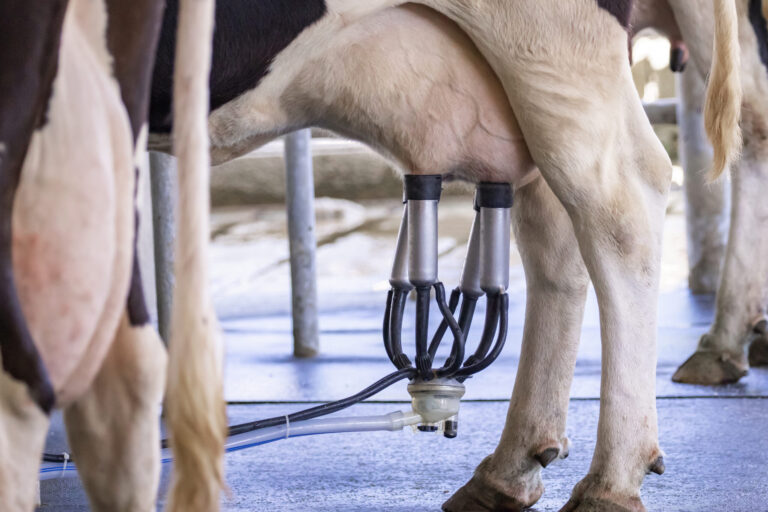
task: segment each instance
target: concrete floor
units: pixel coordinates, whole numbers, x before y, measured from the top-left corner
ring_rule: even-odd
[[[219,231],[213,250],[214,290],[227,345],[226,391],[232,423],[297,411],[315,402],[333,400],[353,393],[392,370],[379,343],[386,274],[391,251],[394,207],[370,204],[363,212],[351,205],[334,203],[329,206],[343,212],[319,223],[320,238],[328,237],[319,252],[321,355],[313,361],[297,361],[290,358],[291,334],[283,235],[273,224],[258,226],[246,212],[220,212],[217,219]],[[521,267],[513,260],[509,335],[504,354],[491,368],[467,382],[458,438],[449,440],[437,435],[410,432],[331,435],[288,440],[228,455],[226,465],[231,496],[223,502],[225,511],[436,511],[444,500],[470,477],[476,464],[493,449],[501,431],[519,357],[524,301]],[[712,297],[693,297],[686,292],[682,216],[672,208],[667,224],[659,319],[659,359],[657,385],[661,446],[666,452],[666,474],[648,476],[643,488],[643,500],[650,511],[768,511],[768,370],[754,369],[738,384],[717,388],[674,384],[669,379],[678,364],[690,354],[713,315]],[[543,471],[547,491],[534,510],[555,511],[566,502],[573,485],[587,472],[594,445],[599,404],[600,347],[597,310],[592,293],[588,305],[570,406],[568,433],[573,445],[570,456]],[[446,220],[454,229],[443,229],[441,275],[449,288],[455,284],[461,261],[464,228],[472,220],[459,200],[445,206]],[[87,501],[76,479],[42,482],[42,510],[55,511],[88,510]],[[407,409],[405,386],[401,383],[340,415],[364,415]],[[60,422],[56,419],[46,450],[66,449]],[[265,230],[272,230],[272,240],[264,243]],[[169,470],[164,468],[163,487],[167,485]],[[232,269],[232,261],[248,261]]]

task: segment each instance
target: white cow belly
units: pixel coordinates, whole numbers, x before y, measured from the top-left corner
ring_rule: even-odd
[[[23,310],[32,335],[51,378],[61,404],[77,396],[91,381],[114,334],[127,294],[131,259],[133,170],[131,164],[131,134],[116,84],[109,76],[105,55],[92,47],[95,41],[103,40],[103,17],[78,16],[84,5],[76,1],[71,3],[65,20],[58,72],[45,126],[34,134],[22,172],[13,212],[13,264]]]

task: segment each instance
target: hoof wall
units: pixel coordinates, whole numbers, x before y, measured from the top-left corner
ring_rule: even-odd
[[[647,512],[638,494],[630,497],[613,492],[611,485],[606,483],[597,475],[589,475],[576,485],[570,499],[559,512]]]
[[[751,343],[748,354],[749,365],[755,367],[764,366],[768,366],[768,336],[760,336]]]
[[[473,478],[461,488],[448,500],[442,506],[443,512],[521,512],[530,506],[521,502],[516,499],[504,495],[496,491],[487,489],[481,485]]]
[[[559,512],[644,512],[645,508],[639,503],[639,508],[635,506],[630,508],[605,500],[594,498],[586,498],[579,500],[571,499]]]
[[[708,385],[716,385],[734,383],[747,374],[747,366],[728,354],[712,352],[696,352],[676,371],[672,378],[674,382],[691,384]]]

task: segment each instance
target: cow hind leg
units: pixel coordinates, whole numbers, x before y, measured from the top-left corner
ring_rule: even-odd
[[[160,339],[150,325],[132,326],[124,314],[113,344],[96,378],[86,394],[65,409],[64,418],[73,455],[94,511],[127,512],[154,512],[160,473],[159,428],[159,414],[165,379],[166,355]]]
[[[749,364],[755,365],[768,364],[768,334],[760,321],[765,317],[768,304],[768,239],[760,234],[768,216],[768,203],[763,195],[768,181],[768,147],[759,135],[749,136],[750,128],[759,122],[764,123],[761,113],[752,113],[744,109],[745,143],[741,161],[735,165],[732,174],[732,218],[721,281],[717,294],[715,319],[708,333],[703,335],[695,353],[681,365],[672,378],[677,382],[713,385],[736,382],[747,373],[748,366],[745,351],[750,344]],[[762,127],[756,133],[763,133],[767,127]]]
[[[618,123],[596,114],[593,127],[603,123],[617,134],[616,139],[603,132],[607,145],[601,145],[599,140],[590,140],[589,146],[606,152],[595,159],[575,159],[569,173],[550,168],[544,174],[563,203],[567,205],[578,239],[581,253],[595,287],[600,314],[602,353],[600,409],[596,447],[589,473],[575,488],[563,511],[644,511],[638,492],[645,475],[650,472],[661,474],[664,469],[658,438],[655,398],[656,352],[656,316],[662,232],[667,190],[672,169],[669,160],[653,135],[633,98],[618,106],[628,115]],[[624,96],[630,98],[627,83]]]
[[[614,147],[606,150],[615,157],[603,158],[573,175],[546,174],[564,204],[568,204],[583,258],[595,287],[600,314],[602,357],[601,385],[597,443],[589,473],[576,487],[564,511],[644,511],[638,492],[645,475],[650,472],[661,474],[664,469],[658,438],[655,398],[656,354],[656,316],[662,231],[668,181],[671,173],[670,161],[657,141],[625,129],[621,124],[615,128],[622,138],[613,140]],[[623,179],[613,183],[604,174],[619,171]],[[625,137],[639,147],[623,147],[618,141]],[[646,122],[636,110],[629,117],[640,123]],[[595,139],[593,148],[600,146]]]
[[[520,362],[505,427],[497,449],[479,466],[471,481],[456,493],[443,507],[448,511],[479,510],[515,510],[534,505],[544,490],[540,474],[542,469],[557,459],[567,457],[569,444],[565,432],[570,387],[576,358],[588,281],[587,273],[580,255],[572,225],[566,211],[543,180],[538,179],[516,192],[512,218],[517,244],[523,260],[527,285],[527,307]]]
[[[521,33],[512,48],[522,47],[519,61],[506,54],[502,79],[530,150],[544,178],[566,210],[573,225],[578,247],[596,291],[600,316],[602,355],[600,406],[596,447],[588,475],[577,485],[563,511],[641,511],[640,487],[647,472],[663,472],[655,402],[657,302],[663,222],[672,167],[667,155],[648,122],[634,89],[626,49],[626,33],[608,16],[594,8],[592,17],[585,3],[557,4],[563,9],[554,16],[569,43],[558,47],[563,55],[531,54],[526,50],[546,42],[547,33]],[[576,13],[602,29],[603,44],[595,45],[591,36],[572,30],[567,17]],[[525,16],[534,4],[522,3],[523,12],[509,11],[511,16]]]
[[[3,512],[31,512],[37,503],[38,489],[38,473],[46,435],[49,425],[49,418],[31,398],[26,385],[10,377],[4,372],[0,372],[0,458],[3,462],[0,466],[0,500]]]

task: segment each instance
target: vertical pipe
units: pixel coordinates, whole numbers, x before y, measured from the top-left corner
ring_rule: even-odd
[[[689,66],[685,72],[677,74],[678,101],[679,149],[680,158],[684,171],[684,183],[687,235],[687,248],[689,267],[689,287],[693,293],[714,293],[717,288],[728,235],[730,203],[730,182],[725,178],[713,183],[708,183],[708,174],[712,166],[712,150],[705,133],[702,114],[705,85],[693,66]]]
[[[316,243],[315,238],[314,192],[310,129],[303,129],[287,135],[285,139],[286,185],[286,200],[288,223],[292,292],[292,311],[294,346],[294,357],[313,357],[319,352],[315,258]]]
[[[152,209],[152,193],[149,175],[149,158],[146,152],[138,166],[139,174],[137,188],[137,206],[139,213],[139,228],[137,242],[139,267],[141,272],[142,286],[151,322],[157,322],[157,301],[155,267],[154,235]]]
[[[167,154],[150,151],[149,156],[150,179],[152,200],[152,215],[155,263],[155,272],[158,328],[160,335],[167,345],[169,337],[169,330],[171,315],[172,296],[174,285],[173,262],[173,249],[175,236],[174,227],[174,210],[177,199],[176,194],[177,170],[175,158]]]

